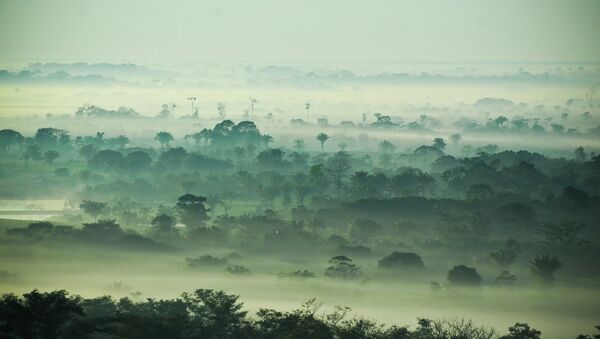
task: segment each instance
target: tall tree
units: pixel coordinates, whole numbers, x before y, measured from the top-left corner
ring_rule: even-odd
[[[179,197],[176,205],[179,215],[180,219],[183,224],[190,228],[196,228],[204,226],[205,221],[208,219],[208,210],[205,205],[207,199],[204,197],[191,194],[186,194]]]
[[[158,141],[161,145],[162,152],[164,152],[165,148],[165,146],[168,147],[170,142],[174,140],[173,135],[168,132],[164,131],[161,131],[157,132],[154,138],[154,139]]]
[[[322,151],[324,151],[324,143],[330,138],[327,134],[323,133],[319,133],[316,138],[319,141],[321,145]]]

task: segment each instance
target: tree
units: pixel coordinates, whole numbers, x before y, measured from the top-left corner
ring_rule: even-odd
[[[152,219],[151,223],[154,227],[153,233],[159,237],[169,237],[178,234],[175,228],[176,222],[175,218],[167,214],[162,213],[158,215]]]
[[[79,150],[79,154],[87,160],[89,161],[92,157],[97,151],[97,147],[91,144],[84,144]]]
[[[531,328],[528,324],[524,323],[517,323],[509,328],[509,334],[500,337],[499,339],[540,339],[541,332],[535,329]]]
[[[457,145],[462,139],[462,138],[461,134],[455,133],[456,134],[452,134],[449,138],[450,142],[454,145]]]
[[[574,152],[575,156],[575,160],[578,162],[585,162],[587,159],[587,155],[583,147],[581,146],[580,146],[576,148]]]
[[[51,150],[44,152],[44,157],[45,161],[49,164],[52,164],[54,160],[60,156],[60,155],[58,152]]]
[[[189,193],[179,197],[176,206],[181,220],[183,224],[190,228],[196,228],[204,226],[205,221],[209,218],[207,213],[209,210],[205,207],[205,203],[207,199],[205,197],[193,195]]]
[[[352,263],[351,259],[345,256],[334,256],[329,261],[330,266],[325,270],[325,276],[337,279],[344,280],[353,280],[359,278],[361,275],[359,267]]]
[[[70,337],[64,335],[69,325],[79,320],[81,316],[85,315],[83,311],[81,297],[70,297],[67,292],[63,290],[48,292],[40,292],[34,289],[32,292],[24,294],[22,298],[16,296],[11,294],[5,294],[0,299],[0,332],[4,338],[59,338]]]
[[[517,280],[517,279],[516,275],[512,274],[509,271],[505,270],[498,275],[495,279],[496,284],[503,286],[510,286],[514,285]]]
[[[486,184],[472,184],[466,192],[467,200],[475,201],[486,200],[493,197],[494,192],[491,186]]]
[[[536,229],[536,233],[540,234],[545,238],[544,245],[549,248],[568,251],[579,248],[587,243],[587,241],[578,236],[581,231],[587,224],[575,222],[565,222],[563,223],[544,223]]]
[[[591,335],[581,335],[583,334],[578,335],[576,339],[600,339],[600,333],[589,336]],[[600,332],[600,325],[595,326],[595,327],[598,332]]]
[[[305,104],[306,116],[308,122],[309,119],[309,111],[311,107],[311,104],[308,102],[306,102]]]
[[[128,137],[124,135],[120,135],[116,137],[111,139],[110,138],[110,142],[116,145],[119,149],[123,149],[130,141]]]
[[[480,286],[482,280],[481,277],[475,268],[464,266],[466,265],[457,265],[450,269],[448,273],[447,279],[451,284],[459,286],[476,287]]]
[[[433,147],[434,147],[440,150],[444,150],[446,145],[446,144],[443,138],[436,137],[433,141]]]
[[[37,130],[34,139],[38,144],[55,145],[59,143],[64,144],[68,143],[69,139],[68,132],[65,130],[53,128],[41,128]]]
[[[341,190],[343,183],[343,179],[347,172],[351,168],[350,163],[350,157],[347,152],[339,151],[334,156],[327,160],[327,169],[333,178],[334,183],[336,187],[336,193],[339,199],[341,194]]]
[[[295,139],[293,145],[294,148],[299,151],[305,148],[305,143],[303,139]]]
[[[386,189],[392,196],[397,197],[409,195],[414,195],[418,196],[423,194],[435,181],[433,177],[419,169],[411,168],[407,168],[400,174],[395,175],[389,179]]]
[[[120,225],[116,223],[116,219],[101,219],[97,221],[90,223],[84,223],[82,231],[83,235],[87,240],[92,242],[103,241],[113,241],[123,236],[123,231]]]
[[[142,151],[135,151],[130,153],[125,157],[125,161],[127,166],[131,171],[135,172],[144,170],[148,168],[152,164],[152,160],[146,152]]]
[[[162,152],[164,152],[165,148],[165,146],[168,147],[170,142],[174,140],[173,135],[165,131],[160,131],[158,132],[157,132],[154,138],[154,139],[158,141],[161,145]]]
[[[180,166],[186,158],[187,154],[188,155],[184,148],[180,147],[176,147],[163,152],[160,156],[157,162],[157,167],[162,168],[175,169],[180,167]]]
[[[218,103],[217,104],[217,108],[220,120],[221,119],[225,119],[226,113],[226,106],[224,103],[220,102]]]
[[[126,164],[125,159],[121,153],[117,151],[111,150],[103,150],[98,152],[88,161],[88,165],[93,168],[100,169],[119,170],[123,168]]]
[[[25,138],[19,132],[9,129],[0,130],[0,147],[2,147],[3,151],[9,152],[13,147],[18,146],[24,142]]]
[[[397,148],[397,146],[391,142],[386,140],[383,140],[379,145],[379,149],[381,153],[388,154],[393,153]]]
[[[189,330],[185,337],[196,338],[244,338],[248,337],[244,332],[246,325],[245,319],[247,312],[242,310],[244,304],[238,301],[238,296],[225,294],[223,291],[217,291],[209,289],[198,289],[191,294],[185,293],[181,296],[185,303],[187,310],[192,316],[189,326]]]
[[[385,257],[378,261],[378,267],[386,269],[405,268],[413,268],[420,269],[424,267],[424,264],[421,257],[415,253],[409,252],[398,252],[396,251],[391,254]]]
[[[319,133],[316,138],[319,141],[321,145],[322,151],[324,151],[324,143],[330,138],[327,134],[323,133]]]
[[[107,208],[108,204],[104,202],[100,202],[88,200],[84,200],[80,205],[80,207],[86,214],[90,215],[93,219],[97,219],[99,215],[105,212]]]
[[[271,135],[265,134],[264,134],[260,137],[266,149],[267,147],[268,149],[270,142],[271,144],[274,140],[274,139]]]
[[[554,273],[563,266],[560,261],[557,257],[544,254],[545,255],[539,255],[533,258],[530,262],[529,266],[533,273],[536,278],[542,283],[546,285],[550,285],[555,281]]]
[[[284,164],[283,160],[284,152],[279,149],[275,148],[276,149],[268,149],[260,152],[257,156],[257,161],[259,165],[267,168],[278,167],[282,166]]]
[[[204,141],[205,134],[201,132],[196,132],[190,135],[186,135],[185,139],[186,138],[190,138],[193,139],[196,145],[196,147],[199,147],[203,139]]]
[[[40,160],[42,157],[41,149],[38,145],[34,144],[35,145],[30,145],[28,146],[23,154],[23,158],[25,159],[26,165],[30,159],[36,161]]]
[[[518,254],[515,250],[508,248],[502,248],[497,250],[490,253],[490,256],[494,262],[498,265],[503,268],[508,268],[513,264],[516,259]]]

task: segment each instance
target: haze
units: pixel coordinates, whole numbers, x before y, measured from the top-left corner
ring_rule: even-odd
[[[600,279],[600,2],[596,1],[103,1],[0,1],[0,338],[157,338],[496,339],[597,339],[599,335]]]

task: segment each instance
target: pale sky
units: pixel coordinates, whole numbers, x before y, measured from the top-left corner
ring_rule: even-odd
[[[270,0],[159,1],[117,0],[88,1],[78,0],[0,0],[0,60],[107,61],[281,61],[307,62],[396,61],[600,61],[600,1],[509,0],[497,1],[475,0],[411,1],[389,0],[304,0],[300,1]]]

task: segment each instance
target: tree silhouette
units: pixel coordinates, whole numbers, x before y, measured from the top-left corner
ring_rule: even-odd
[[[19,132],[9,129],[4,129],[0,131],[0,146],[4,151],[9,152],[13,148],[22,144],[26,140]]]
[[[541,332],[535,329],[531,328],[528,324],[524,323],[517,323],[509,328],[509,334],[501,336],[499,339],[540,339]]]
[[[226,115],[226,106],[224,103],[220,102],[218,103],[217,104],[217,108],[220,120],[221,119],[225,119]]]
[[[545,255],[539,255],[533,258],[530,262],[529,266],[533,273],[538,279],[542,283],[547,285],[551,285],[555,280],[554,273],[563,266],[560,261],[557,257],[544,254]]]
[[[311,107],[311,104],[308,102],[306,102],[305,104],[306,116],[308,122],[309,119],[309,111]]]
[[[304,149],[305,145],[305,143],[303,139],[295,139],[293,143],[293,147],[297,150],[299,151]]]
[[[450,135],[449,139],[450,141],[453,145],[457,145],[462,139],[462,135],[457,133],[455,134]]]
[[[448,273],[447,279],[451,284],[459,286],[475,287],[480,286],[481,282],[481,277],[475,268],[464,266],[466,265],[458,265],[450,269]]]
[[[424,267],[424,264],[420,256],[414,253],[410,252],[394,252],[378,261],[378,267],[386,269],[403,268],[414,268],[419,269]]]
[[[86,214],[90,215],[93,219],[97,219],[99,215],[105,212],[108,206],[108,204],[104,202],[100,202],[88,200],[84,200],[80,205],[80,207]]]
[[[174,140],[173,135],[165,131],[160,131],[158,132],[157,132],[154,138],[156,140],[161,144],[161,149],[163,153],[166,145],[168,147],[170,142]]]
[[[175,218],[167,214],[162,213],[158,215],[152,219],[151,223],[154,227],[153,234],[159,237],[171,237],[177,235],[177,232],[175,228],[176,222]]]
[[[86,144],[82,146],[81,146],[79,150],[79,154],[87,160],[89,161],[93,155],[97,152],[97,149],[95,145],[90,144]]]
[[[204,226],[204,223],[208,218],[207,212],[209,211],[205,206],[206,198],[201,196],[196,196],[192,194],[186,194],[179,197],[176,206],[181,220],[183,224],[190,228],[196,228]]]
[[[262,136],[261,134],[261,140],[263,143],[265,148],[269,148],[269,144],[273,142],[274,140],[274,139],[271,135],[267,134],[263,134]]]
[[[575,156],[575,160],[579,162],[585,162],[587,159],[587,155],[583,147],[581,146],[580,146],[576,148],[574,152]]]
[[[387,140],[383,140],[379,145],[379,149],[381,153],[388,154],[393,153],[397,148],[397,146],[391,142]]]
[[[30,159],[31,160],[37,161],[41,159],[42,155],[41,150],[39,146],[35,144],[28,146],[23,154],[23,158],[24,158],[26,165]]]
[[[45,161],[49,164],[52,164],[54,160],[60,156],[60,155],[58,152],[51,150],[44,152],[44,157]]]
[[[325,275],[332,278],[343,280],[353,280],[359,278],[361,275],[359,267],[352,263],[351,259],[345,256],[334,256],[329,261],[330,266],[325,270]]]
[[[440,150],[444,150],[446,145],[446,144],[443,138],[436,137],[433,141],[433,147],[434,147]]]
[[[250,107],[250,113],[251,119],[254,119],[254,105],[258,102],[256,98],[249,97]]]
[[[319,141],[321,145],[322,151],[324,151],[324,143],[330,138],[327,134],[323,133],[319,133],[316,138]]]

